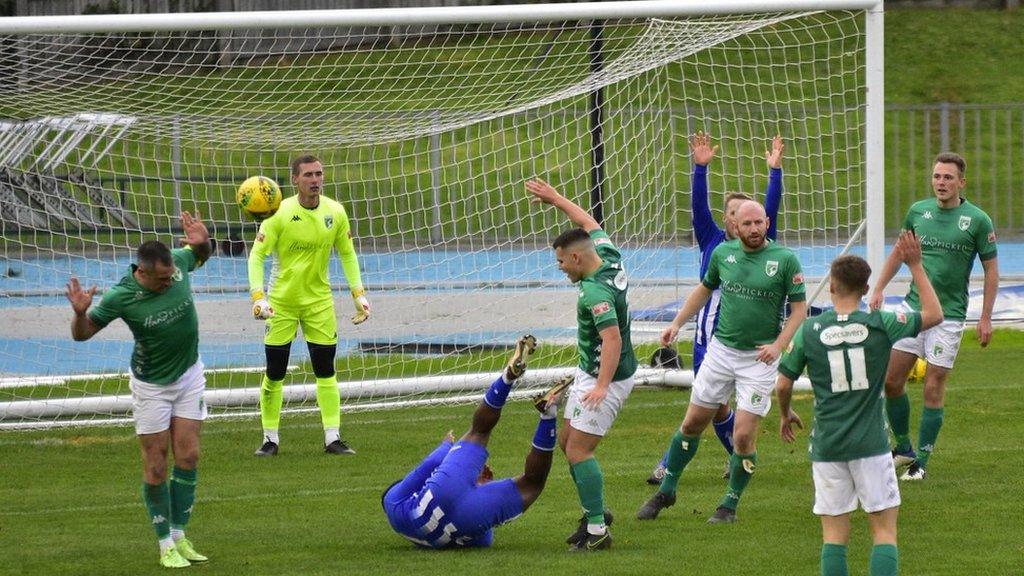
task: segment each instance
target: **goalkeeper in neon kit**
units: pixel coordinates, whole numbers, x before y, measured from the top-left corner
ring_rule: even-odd
[[[316,382],[316,394],[325,434],[325,451],[329,454],[355,454],[354,450],[340,437],[340,396],[335,375],[334,361],[337,341],[337,323],[328,273],[328,267],[332,248],[336,249],[355,304],[354,325],[369,319],[370,308],[362,285],[360,271],[346,211],[340,203],[322,196],[323,168],[319,159],[311,155],[302,155],[291,161],[291,180],[297,191],[296,195],[283,201],[278,211],[262,223],[248,261],[249,282],[255,318],[268,321],[265,338],[266,372],[262,381],[260,407],[264,438],[256,456],[272,456],[277,454],[280,441],[278,432],[282,402],[282,388],[292,343],[300,326],[308,347]],[[276,255],[269,289],[264,293],[264,260],[272,253]]]

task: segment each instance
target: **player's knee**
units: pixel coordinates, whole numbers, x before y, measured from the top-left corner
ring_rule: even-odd
[[[269,380],[274,381],[279,381],[283,380],[287,372],[287,366],[289,358],[290,348],[290,343],[283,345],[265,345],[266,366],[266,375]]]
[[[317,378],[328,378],[335,376],[335,367],[334,363],[336,351],[336,345],[325,345],[310,343],[308,345],[311,363],[314,373]]]
[[[737,453],[746,454],[750,454],[755,450],[756,444],[756,431],[735,431],[733,437],[734,449]]]
[[[160,484],[166,481],[168,476],[166,459],[157,462],[155,459],[147,458],[147,460],[144,464],[144,474],[145,482],[151,484]]]
[[[187,469],[194,469],[197,467],[200,457],[200,450],[198,445],[189,446],[174,454],[175,465],[180,468]]]
[[[546,475],[532,474],[525,474],[516,479],[516,486],[522,498],[524,511],[537,500],[544,489],[546,482]]]

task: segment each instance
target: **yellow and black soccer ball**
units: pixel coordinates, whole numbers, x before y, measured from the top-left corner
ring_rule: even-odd
[[[274,180],[263,176],[252,176],[244,181],[239,187],[236,196],[236,200],[243,213],[256,220],[263,220],[273,215],[279,209],[282,199],[282,193],[280,188]]]

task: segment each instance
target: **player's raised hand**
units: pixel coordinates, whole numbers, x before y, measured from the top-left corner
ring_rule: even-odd
[[[66,286],[66,297],[71,304],[74,311],[79,316],[85,314],[91,304],[97,289],[95,285],[88,290],[83,290],[77,278],[72,276]]]
[[[538,203],[553,204],[563,196],[552,186],[545,181],[539,178],[526,181],[525,185],[527,190],[533,197],[529,200],[533,203]]]
[[[718,145],[711,146],[711,136],[699,130],[694,136],[692,136],[689,142],[692,160],[695,164],[705,166],[709,164],[714,157],[718,150]]]
[[[670,326],[666,327],[663,331],[660,338],[660,342],[663,347],[669,346],[675,342],[679,330],[680,329],[673,324],[670,324]]]
[[[209,243],[209,233],[198,212],[193,216],[189,211],[183,211],[180,216],[180,222],[185,236],[179,239],[181,245],[195,246]]]
[[[793,427],[803,430],[803,424],[801,419],[795,411],[789,409],[788,414],[780,414],[780,435],[783,441],[789,443],[794,441],[796,436]]]
[[[868,301],[868,306],[870,310],[879,310],[882,308],[884,300],[884,294],[876,291],[877,292],[873,292]]]
[[[353,324],[357,325],[363,323],[370,317],[371,309],[369,302],[365,295],[365,290],[360,289],[352,292],[352,295],[355,309],[355,313],[351,320]]]
[[[895,248],[899,253],[901,261],[910,266],[914,266],[922,262],[921,246],[920,241],[912,230],[903,230],[898,237]]]
[[[772,149],[767,151],[766,152],[766,160],[769,167],[775,169],[781,168],[781,164],[784,147],[784,143],[781,135],[777,135],[773,138],[772,145]]]
[[[773,364],[781,355],[781,348],[774,342],[770,344],[766,344],[757,346],[758,352],[757,360],[767,364]]]

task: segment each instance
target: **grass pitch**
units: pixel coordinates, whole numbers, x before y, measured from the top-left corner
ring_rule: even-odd
[[[531,567],[552,574],[681,574],[703,572],[761,575],[818,574],[819,522],[810,512],[813,490],[804,432],[794,446],[778,440],[776,410],[765,420],[759,445],[760,466],[740,505],[738,523],[727,527],[704,524],[726,488],[720,477],[725,454],[709,432],[682,481],[679,502],[654,522],[640,523],[632,517],[652,489],[643,483],[685,409],[688,392],[637,389],[599,453],[606,480],[606,503],[616,514],[613,551],[578,556],[565,552],[564,537],[573,529],[580,510],[562,455],[558,454],[545,494],[522,518],[497,530],[492,549],[437,552],[418,550],[390,531],[379,505],[380,491],[418,462],[449,429],[464,430],[474,407],[467,405],[344,415],[342,432],[360,453],[348,459],[322,455],[318,417],[311,415],[284,415],[281,455],[274,459],[251,457],[260,437],[257,421],[217,420],[205,426],[197,506],[188,534],[211,562],[189,569],[205,574],[487,574],[506,566],[513,571]],[[1015,367],[1024,343],[1023,333],[999,330],[991,347],[982,351],[968,332],[948,388],[946,420],[926,483],[901,485],[900,554],[903,574],[1015,574],[1024,548],[1011,531],[1013,503],[1024,497],[1016,439],[1024,435],[1024,400],[1016,389]],[[40,432],[10,432],[0,435],[3,468],[0,477],[0,574],[158,574],[156,543],[141,501],[138,444],[129,427]],[[492,465],[499,476],[519,473],[537,417],[525,402],[511,402],[491,442]],[[849,553],[851,573],[866,573],[870,542],[863,514],[855,515]],[[812,411],[809,394],[797,396],[794,408],[808,421]],[[911,386],[914,419],[921,413],[920,385]]]

